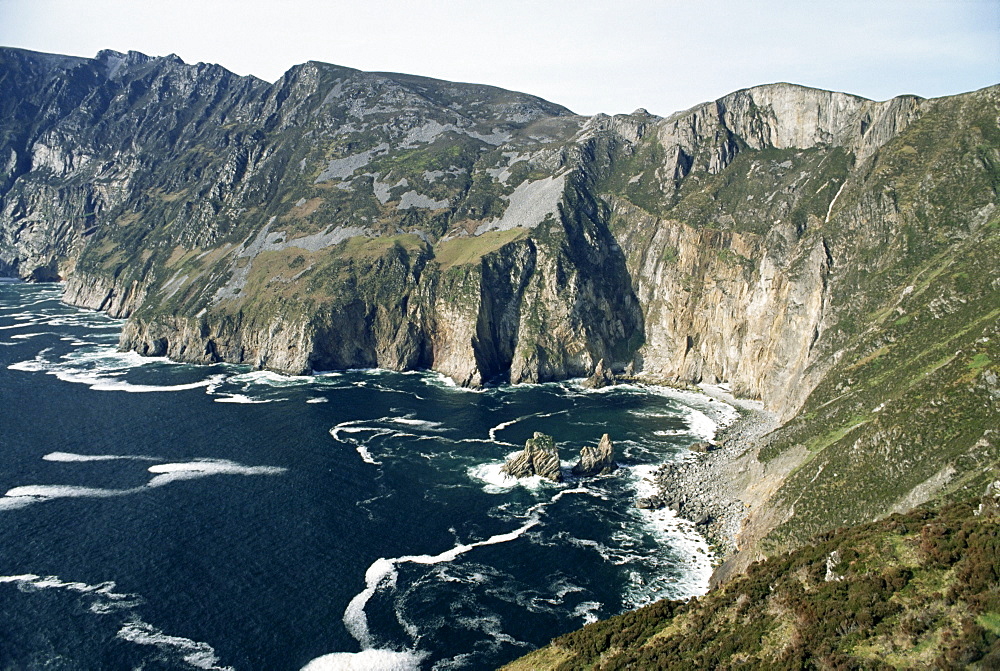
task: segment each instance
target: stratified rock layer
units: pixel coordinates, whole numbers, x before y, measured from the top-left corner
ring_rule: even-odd
[[[581,449],[579,462],[572,469],[573,474],[579,476],[590,476],[612,472],[616,467],[614,460],[614,447],[609,435],[604,433],[597,447],[585,446]]]
[[[562,478],[558,453],[553,438],[540,432],[535,432],[533,437],[526,442],[524,450],[510,458],[500,470],[506,476],[517,478],[531,477],[536,475],[554,482],[561,482]]]

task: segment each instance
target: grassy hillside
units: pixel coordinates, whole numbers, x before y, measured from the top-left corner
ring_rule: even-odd
[[[994,669],[1000,667],[1000,519],[992,493],[984,502],[969,499],[934,510],[921,509],[877,522],[824,534],[799,550],[752,565],[747,574],[702,598],[684,602],[663,601],[559,637],[548,646],[505,667],[508,671],[547,669],[757,669],[856,669]]]
[[[772,500],[772,519],[783,520],[772,530],[750,527],[748,540],[766,535],[760,548],[766,555],[789,549],[816,533],[902,511],[972,484],[983,484],[986,473],[1000,468],[1000,448],[995,431],[1000,424],[1000,278],[1000,213],[997,208],[996,160],[1000,147],[995,120],[996,91],[973,93],[962,107],[956,99],[945,99],[857,170],[824,231],[836,256],[860,223],[885,230],[885,243],[862,249],[832,281],[837,310],[825,336],[828,369],[798,415],[758,455],[763,463],[796,453],[796,465]],[[872,211],[873,194],[892,205],[890,212]]]

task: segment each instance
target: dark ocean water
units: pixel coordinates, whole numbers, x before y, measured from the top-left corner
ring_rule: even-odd
[[[301,669],[369,668],[491,669],[597,617],[606,617],[665,596],[680,598],[704,591],[709,573],[705,542],[668,511],[638,511],[633,505],[656,464],[683,455],[687,444],[712,433],[715,423],[733,415],[728,406],[694,395],[635,385],[588,393],[572,383],[506,387],[474,392],[453,387],[437,374],[361,371],[292,378],[230,366],[196,367],[115,351],[121,322],[60,304],[61,286],[0,283],[0,495],[0,667],[60,669]],[[583,446],[610,432],[623,468],[610,475],[559,484],[503,481],[498,468],[536,430],[554,435],[567,468]]]

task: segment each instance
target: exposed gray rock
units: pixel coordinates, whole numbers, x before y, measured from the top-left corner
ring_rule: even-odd
[[[606,432],[602,437],[597,447],[585,446],[581,449],[580,458],[578,462],[572,469],[573,474],[579,476],[589,476],[609,473],[616,469],[614,461],[614,446],[609,436]]]
[[[646,510],[654,510],[664,508],[666,505],[665,501],[659,496],[652,496],[638,499],[636,503],[636,508]]]
[[[716,436],[717,446],[702,457],[683,459],[663,464],[654,476],[658,491],[649,499],[676,512],[680,517],[700,526],[700,531],[716,549],[720,556],[735,550],[737,535],[747,515],[747,509],[743,500],[746,495],[745,488],[751,480],[744,470],[744,460],[753,446],[779,425],[776,416],[761,409],[761,404],[747,401],[739,401],[716,389],[705,389],[722,400],[739,405],[742,411],[739,419]]]
[[[558,452],[552,437],[540,432],[535,432],[534,437],[526,441],[524,450],[511,458],[502,467],[501,472],[508,476],[518,478],[529,477],[537,475],[555,482],[562,482]]]

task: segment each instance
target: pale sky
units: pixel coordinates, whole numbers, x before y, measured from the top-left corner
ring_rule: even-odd
[[[906,93],[930,97],[958,93],[1000,83],[1000,0],[556,0],[338,0],[293,2],[250,0],[0,0],[0,45],[89,57],[104,48],[158,55],[176,54],[189,63],[218,63],[234,72],[273,81],[294,64],[315,60],[371,71],[402,72],[450,80],[489,84],[537,95],[583,114],[630,112],[640,106],[662,116],[752,85],[784,81],[882,99]]]

